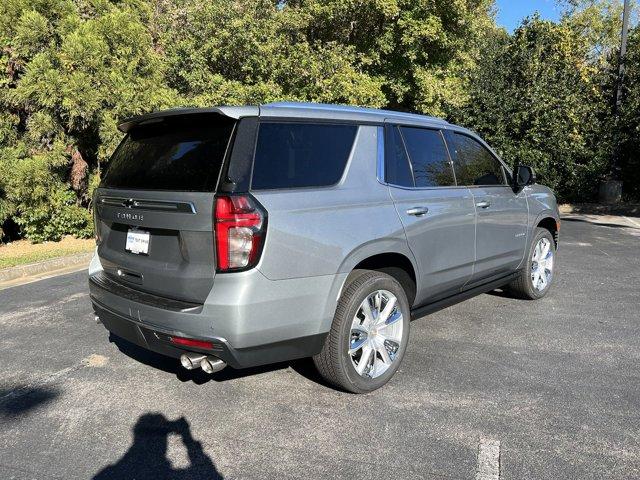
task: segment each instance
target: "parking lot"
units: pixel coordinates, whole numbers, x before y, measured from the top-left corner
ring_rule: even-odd
[[[479,452],[499,464],[500,479],[595,478],[640,478],[640,236],[639,219],[574,216],[563,221],[555,287],[544,300],[533,302],[512,299],[498,291],[480,296],[413,322],[409,347],[401,369],[388,386],[365,397],[342,393],[321,384],[308,360],[243,371],[225,370],[213,376],[183,371],[176,363],[109,339],[106,329],[94,323],[84,271],[0,290],[0,479],[62,478],[352,478],[476,478]]]

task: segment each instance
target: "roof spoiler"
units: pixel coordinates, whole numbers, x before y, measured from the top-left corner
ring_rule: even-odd
[[[259,107],[255,106],[233,107],[235,106],[220,106],[222,107],[198,108],[178,108],[154,112],[128,118],[118,125],[118,128],[121,132],[126,133],[136,126],[161,122],[164,118],[176,116],[180,116],[198,114],[215,114],[225,116],[234,119],[238,119],[242,117],[259,115]]]

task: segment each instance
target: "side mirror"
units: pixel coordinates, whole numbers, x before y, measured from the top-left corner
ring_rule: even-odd
[[[536,176],[534,171],[532,167],[523,165],[517,165],[514,170],[513,177],[513,185],[514,189],[520,189],[525,187],[536,183]]]

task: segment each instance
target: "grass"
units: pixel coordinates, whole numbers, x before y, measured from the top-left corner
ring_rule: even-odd
[[[39,244],[33,244],[27,240],[18,240],[4,245],[0,245],[0,269],[21,265],[29,264],[53,258],[73,255],[74,254],[90,252],[95,248],[95,240],[91,239],[78,239],[70,236],[64,238],[58,242],[46,242]]]

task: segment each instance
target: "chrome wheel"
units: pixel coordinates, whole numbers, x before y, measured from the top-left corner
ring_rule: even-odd
[[[531,278],[534,289],[540,292],[545,290],[551,282],[553,275],[554,257],[554,253],[551,242],[548,238],[541,238],[534,247],[531,266]]]
[[[377,290],[366,297],[359,307],[352,321],[348,353],[355,370],[360,376],[368,378],[376,378],[383,374],[392,364],[395,360],[401,343],[403,331],[403,316],[399,306],[397,297],[392,293],[386,290]]]

